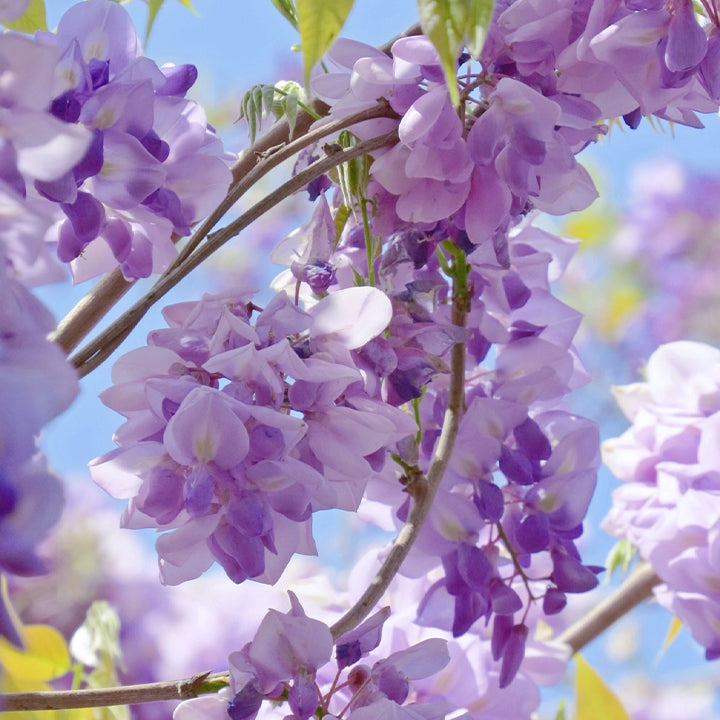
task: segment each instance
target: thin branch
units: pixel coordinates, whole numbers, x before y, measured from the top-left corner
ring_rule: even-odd
[[[397,117],[385,100],[381,98],[376,106],[328,123],[309,131],[316,118],[304,111],[299,112],[293,134],[296,139],[291,141],[291,134],[287,118],[280,119],[250,147],[243,151],[231,169],[233,180],[228,193],[213,211],[196,229],[177,257],[166,271],[165,276],[182,264],[185,260],[246,191],[272,169],[304,148],[333,133],[365,120],[383,117]],[[76,305],[59,324],[51,339],[58,343],[67,354],[73,351],[116,303],[135,283],[124,278],[120,269],[116,268],[101,279]],[[313,110],[326,115],[330,109],[322,102],[316,99],[312,105]],[[412,34],[414,27],[405,32]]]
[[[184,263],[217,223],[248,190],[270,171],[305,148],[328,136],[362,121],[384,117],[400,118],[382,97],[375,106],[363,110],[346,117],[334,120],[305,133],[294,141],[269,147],[265,152],[253,147],[253,154],[256,163],[241,175],[218,206],[196,230],[173,262],[164,274],[168,274]]]
[[[196,697],[202,694],[214,693],[229,684],[229,676],[228,672],[216,673],[205,672],[186,679],[175,681],[150,683],[110,688],[12,693],[3,694],[0,699],[0,712],[63,709],[69,709],[126,705],[165,700],[184,700]]]
[[[652,595],[652,589],[662,582],[648,563],[641,563],[619,588],[601,602],[577,622],[558,636],[557,641],[567,644],[572,648],[573,654],[577,652],[636,606]]]
[[[346,150],[335,152],[317,161],[266,196],[234,221],[215,233],[187,259],[184,264],[158,280],[148,293],[90,343],[76,353],[70,360],[82,378],[107,358],[127,336],[154,303],[162,297],[190,272],[228,241],[270,209],[324,173],[342,163],[378,149],[397,140],[397,130],[389,133],[363,142]]]
[[[67,355],[76,348],[79,344],[128,290],[133,286],[134,282],[125,279],[119,267],[102,277],[91,289],[70,311],[59,323],[56,330],[49,338],[59,344]]]
[[[382,566],[361,597],[331,628],[333,639],[338,638],[361,623],[380,599],[406,558],[426,519],[451,456],[464,408],[465,352],[465,342],[457,342],[453,347],[451,353],[450,385],[447,406],[440,435],[429,467],[425,476],[418,472],[416,477],[410,479],[408,491],[412,493],[414,502],[406,522],[400,532]],[[456,292],[453,299],[452,323],[457,327],[464,328],[467,314],[467,298],[465,292]]]

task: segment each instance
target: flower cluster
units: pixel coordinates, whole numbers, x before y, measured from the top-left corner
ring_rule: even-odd
[[[290,268],[274,284],[281,292],[260,310],[247,294],[235,293],[165,308],[169,328],[152,333],[147,345],[120,358],[103,401],[128,419],[114,436],[119,448],[91,463],[94,480],[116,497],[130,499],[123,523],[162,530],[157,544],[163,581],[171,585],[196,577],[217,561],[232,580],[276,581],[294,552],[313,553],[312,515],[323,508],[357,509],[389,528],[403,524],[414,510],[413,480],[426,479],[440,451],[438,440],[448,412],[462,415],[447,466],[414,546],[399,571],[410,578],[435,573],[416,610],[418,620],[458,636],[492,626],[489,654],[496,666],[498,689],[510,688],[524,663],[536,600],[548,616],[562,610],[567,595],[595,587],[599,568],[585,565],[576,546],[595,483],[599,438],[595,425],[563,407],[564,396],[588,380],[572,346],[580,315],[553,297],[550,283],[561,276],[574,248],[531,224],[535,212],[562,214],[584,208],[596,197],[595,187],[575,155],[606,130],[603,120],[621,114],[632,128],[647,114],[696,126],[696,113],[718,110],[716,83],[712,75],[715,42],[697,22],[689,0],[660,4],[518,0],[498,4],[480,57],[459,56],[459,108],[453,107],[438,55],[426,36],[396,40],[389,55],[355,42],[337,41],[312,81],[313,92],[330,106],[330,118],[341,118],[385,100],[396,116],[365,121],[337,138],[339,148],[395,129],[398,140],[309,187],[315,208],[311,219],[272,255]],[[62,257],[75,257],[99,233],[111,248],[135,248],[110,212],[154,212],[183,231],[177,210],[184,197],[165,177],[165,145],[152,117],[124,110],[136,95],[161,105],[183,82],[162,69],[149,80],[144,59],[110,49],[106,66],[87,59],[64,91],[65,107],[91,128],[111,160],[105,178],[88,151],[87,166],[56,184],[35,185],[45,196],[76,188],[58,235]],[[315,682],[333,641],[295,602],[289,615],[270,613],[252,643],[232,659],[233,687],[227,699],[199,701],[215,708],[230,700],[229,715],[235,719],[256,717],[264,699],[287,700],[294,718],[337,712]],[[443,717],[447,708],[427,703],[422,711],[406,705],[409,659],[426,648],[350,671],[345,689],[355,720],[380,715]],[[339,645],[355,662],[365,654],[366,632],[376,635],[370,620]],[[144,150],[144,161],[113,176],[113,147]],[[123,261],[126,274],[142,274],[152,266],[139,246]],[[462,401],[452,400],[462,350]]]
[[[39,33],[38,40],[60,52],[55,72],[49,76],[53,96],[49,110],[67,128],[84,129],[92,138],[86,154],[60,177],[36,179],[35,189],[41,196],[59,204],[65,217],[54,230],[59,260],[72,263],[73,276],[78,281],[120,265],[126,278],[145,277],[164,268],[174,256],[173,236],[189,235],[190,226],[206,215],[223,196],[231,179],[220,141],[208,124],[202,107],[183,97],[198,75],[193,65],[159,67],[144,55],[127,11],[109,0],[91,0],[73,7],[62,17],[56,33]]]
[[[35,574],[45,571],[45,565],[37,554],[37,545],[59,518],[63,503],[63,493],[60,481],[48,472],[45,459],[37,446],[37,438],[43,426],[69,406],[78,391],[77,377],[59,348],[46,339],[46,334],[55,327],[54,320],[45,307],[18,281],[8,276],[0,278],[0,570],[22,575]],[[0,633],[19,643],[19,639],[0,599]]]
[[[392,717],[415,720],[421,717],[444,718],[449,714],[481,720],[530,720],[540,701],[538,686],[557,683],[565,673],[567,648],[533,640],[537,613],[529,619],[529,651],[516,678],[504,688],[492,657],[490,633],[484,627],[459,639],[433,627],[423,627],[413,622],[420,609],[418,604],[434,578],[412,579],[396,577],[383,599],[388,603],[351,631],[333,640],[327,625],[349,601],[333,591],[333,602],[328,601],[328,588],[299,584],[298,592],[308,597],[304,608],[312,607],[313,620],[306,616],[295,596],[291,594],[291,612],[284,614],[272,609],[264,618],[252,642],[230,656],[231,687],[221,690],[216,696],[194,699],[181,704],[175,711],[174,720],[214,720],[222,718],[273,718],[288,717],[303,718],[310,716],[359,718]],[[351,572],[349,595],[362,590],[380,565],[376,551],[367,553]],[[334,662],[329,660],[334,644]]]
[[[626,539],[638,548],[641,557],[648,561],[663,582],[655,591],[658,601],[678,617],[705,648],[708,659],[720,656],[720,597],[717,590],[718,560],[718,539],[720,535],[720,481],[718,474],[717,434],[720,421],[720,350],[687,340],[662,345],[648,360],[645,382],[617,388],[615,394],[621,408],[633,425],[621,436],[604,444],[604,460],[613,473],[625,483],[613,493],[613,507],[602,525],[613,535]]]
[[[309,315],[293,305],[284,292],[278,295],[250,322],[255,309],[247,295],[206,296],[200,303],[186,303],[164,309],[171,328],[150,333],[149,346],[132,351],[117,362],[113,370],[114,386],[101,395],[104,402],[128,418],[114,438],[121,447],[90,464],[94,480],[116,497],[132,498],[123,522],[130,527],[149,526],[173,530],[157,540],[163,580],[171,585],[199,575],[217,560],[235,583],[250,578],[274,583],[294,552],[315,553],[311,531],[312,513],[329,507],[355,511],[373,471],[383,468],[387,448],[416,429],[408,414],[375,401],[365,390],[362,376],[348,352],[381,332],[390,320],[391,305],[381,291],[371,288],[351,288],[318,302]]]
[[[182,235],[222,197],[230,180],[228,161],[200,106],[183,98],[197,74],[192,66],[159,68],[143,54],[126,10],[109,0],[91,0],[68,10],[55,33],[39,32],[33,37],[7,31],[0,36],[0,99],[2,106],[0,152],[0,412],[0,569],[21,575],[45,571],[36,546],[59,517],[63,503],[61,482],[49,473],[36,441],[43,426],[67,408],[78,391],[77,377],[60,348],[46,339],[55,328],[55,319],[26,288],[62,279],[64,274],[47,241],[56,241],[60,262],[75,261],[73,272],[77,281],[119,265],[129,279],[162,269],[174,255],[172,234]],[[16,20],[27,8],[28,2],[5,2],[0,10],[0,21]],[[18,641],[5,610],[0,608],[0,633]],[[94,239],[105,239],[105,250]]]

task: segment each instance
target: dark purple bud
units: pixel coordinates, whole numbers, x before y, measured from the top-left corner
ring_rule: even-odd
[[[458,550],[456,549],[445,555],[441,558],[445,575],[445,583],[447,592],[452,595],[457,595],[461,592],[466,589],[466,584],[460,573],[458,565]]]
[[[402,242],[408,256],[413,263],[414,269],[421,269],[427,262],[428,256],[430,249],[430,243],[428,237],[424,232],[417,230],[412,230],[402,234]]]
[[[165,217],[173,223],[173,230],[179,235],[184,236],[190,234],[190,229],[183,212],[181,201],[175,192],[167,188],[162,187],[154,191],[143,200],[142,204],[156,214]]]
[[[71,89],[63,93],[52,101],[49,110],[52,115],[65,122],[72,123],[76,123],[79,119],[82,107],[82,104],[76,91]]]
[[[78,186],[85,180],[100,173],[104,160],[104,135],[103,131],[95,129],[93,135],[93,137],[86,153],[82,160],[73,168],[73,175]]]
[[[478,494],[474,495],[473,500],[482,518],[491,522],[497,522],[502,518],[504,511],[504,498],[502,490],[492,483],[480,479]]]
[[[326,292],[328,288],[335,280],[335,268],[329,263],[321,260],[317,260],[306,265],[302,269],[300,279],[308,284],[315,294],[320,294]]]
[[[156,95],[170,95],[183,97],[187,91],[196,81],[198,74],[197,68],[193,65],[189,64],[180,64],[182,65],[169,66],[160,68],[161,72],[165,75],[166,79],[165,83],[156,91]]]
[[[511,342],[530,337],[536,337],[544,330],[546,326],[537,325],[524,320],[519,320],[514,322],[510,329],[510,340]]]
[[[251,720],[256,717],[257,713],[261,706],[263,697],[252,683],[247,683],[239,693],[237,693],[227,706],[227,713],[231,720]]]
[[[514,482],[519,485],[528,485],[534,482],[533,466],[524,453],[518,450],[512,449],[502,445],[499,461],[499,466],[500,470],[508,480]]]
[[[320,195],[333,186],[332,182],[328,176],[323,174],[309,183],[306,187],[310,201],[314,202]]]
[[[153,129],[150,129],[140,140],[140,142],[147,151],[160,162],[164,162],[169,155],[170,149],[168,143],[161,139]]]
[[[85,192],[78,192],[76,201],[71,204],[64,203],[60,205],[68,218],[79,243],[85,245],[97,237],[105,219],[105,211],[103,205],[91,195]],[[68,258],[60,257],[62,262],[68,262],[78,256]],[[57,254],[60,256],[60,247]]]
[[[339,670],[353,664],[378,646],[381,638],[383,624],[390,614],[390,607],[385,607],[375,613],[353,630],[340,637],[336,643],[336,657]]]
[[[556,614],[563,610],[567,603],[567,599],[566,594],[554,587],[547,588],[547,590],[543,599],[543,613],[548,616]]]
[[[388,341],[381,337],[377,337],[365,344],[358,352],[359,356],[371,367],[374,373],[380,377],[385,377],[391,373],[397,366],[397,357],[392,347]]]
[[[524,658],[525,646],[528,633],[528,628],[523,624],[512,627],[504,649],[499,680],[499,686],[501,689],[507,687],[515,677]]]
[[[518,594],[504,583],[501,579],[496,577],[491,580],[490,585],[490,598],[492,610],[496,615],[502,615],[511,616],[523,607],[522,601]]]
[[[497,661],[501,658],[511,630],[513,626],[513,620],[512,616],[506,615],[496,615],[494,618],[491,642],[491,651],[493,659]]]
[[[552,554],[553,566],[552,579],[557,588],[565,592],[574,593],[578,593],[585,592],[592,589],[597,586],[598,582],[596,574],[590,569],[584,566],[577,560],[566,555],[554,553]]]
[[[630,128],[634,130],[639,126],[642,119],[642,112],[640,106],[635,109],[623,115],[623,119],[626,125]]]
[[[705,653],[705,660],[710,661],[720,658],[720,649],[714,649],[706,648]]]
[[[462,635],[483,615],[487,612],[488,604],[484,597],[478,593],[466,590],[455,596],[454,616],[453,620],[452,633],[454,637],[458,637]]]
[[[468,235],[466,231],[458,231],[453,239],[455,245],[460,249],[469,254],[475,250],[477,246],[473,244]]]
[[[520,424],[514,428],[513,433],[518,447],[523,450],[528,457],[538,460],[546,459],[550,457],[552,449],[549,441],[535,421],[528,417]]]
[[[95,90],[105,85],[109,82],[109,60],[101,60],[97,58],[91,58],[87,65],[92,84],[92,89]]]
[[[432,368],[428,367],[416,367],[405,370],[395,370],[386,378],[400,401],[396,404],[401,404],[410,400],[418,398],[422,396],[422,388],[428,382]]]
[[[305,720],[315,713],[318,707],[320,700],[317,689],[313,681],[301,673],[294,678],[293,684],[288,693],[288,703],[293,713],[293,717],[299,720]]]
[[[493,571],[493,567],[482,550],[476,546],[465,543],[460,543],[458,549],[458,572],[469,588],[477,592],[481,592],[486,588],[489,577]]]
[[[35,180],[34,185],[39,194],[54,202],[64,203],[65,202],[71,202],[76,198],[77,184],[73,172],[69,171],[52,181],[47,181]]]
[[[546,515],[542,514],[533,514],[527,516],[521,521],[516,533],[517,540],[523,551],[530,553],[536,553],[547,548],[550,539],[549,530],[549,523]]]
[[[0,519],[12,513],[17,505],[17,494],[14,487],[0,475]]]

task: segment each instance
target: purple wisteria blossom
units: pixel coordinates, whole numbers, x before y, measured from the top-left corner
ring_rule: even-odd
[[[687,340],[662,345],[648,360],[645,382],[617,388],[615,394],[621,408],[633,425],[623,435],[604,443],[604,460],[613,473],[625,483],[613,493],[613,507],[602,526],[613,535],[627,539],[651,565],[663,582],[655,591],[657,599],[687,626],[695,639],[705,647],[708,660],[720,656],[720,600],[715,579],[718,572],[718,542],[720,522],[717,434],[720,423],[720,350]]]
[[[44,457],[37,448],[37,438],[43,426],[67,408],[78,392],[77,376],[67,362],[61,349],[46,339],[47,333],[54,328],[54,320],[48,310],[22,285],[13,277],[5,274],[0,281],[0,570],[25,576],[46,572],[46,565],[37,553],[37,546],[60,517],[63,502],[61,482],[48,471]],[[0,609],[0,634],[19,644],[19,638],[6,613]],[[0,244],[0,262],[4,258]]]
[[[171,327],[151,333],[148,346],[129,352],[113,368],[114,386],[101,395],[104,402],[128,418],[114,437],[120,447],[90,464],[94,480],[116,497],[131,499],[123,523],[130,527],[149,526],[168,531],[157,540],[163,581],[171,585],[198,576],[216,560],[236,583],[249,578],[275,583],[293,553],[315,554],[311,529],[313,512],[330,508],[356,510],[369,477],[383,466],[386,450],[413,431],[415,424],[405,412],[384,406],[368,394],[350,353],[382,331],[390,320],[391,304],[381,291],[367,287],[346,289],[322,300],[307,313],[294,306],[285,294],[279,294],[250,323],[254,308],[248,295],[207,296],[200,302],[167,307],[164,314]]]
[[[72,7],[61,19],[56,33],[37,33],[42,49],[55,55],[54,70],[49,76],[53,95],[48,107],[59,125],[91,139],[67,170],[49,177],[36,177],[35,192],[59,205],[64,217],[56,225],[48,238],[56,243],[59,260],[70,264],[74,279],[78,282],[119,265],[128,280],[163,270],[175,256],[173,237],[189,235],[191,226],[207,214],[225,194],[231,177],[228,167],[230,160],[200,106],[184,97],[198,75],[193,65],[159,67],[144,55],[127,11],[111,0],[92,0]]]

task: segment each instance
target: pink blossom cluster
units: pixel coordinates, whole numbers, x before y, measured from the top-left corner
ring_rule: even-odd
[[[602,526],[613,535],[624,538],[637,547],[642,558],[648,561],[663,582],[655,591],[658,601],[680,619],[703,646],[709,659],[720,656],[720,597],[717,586],[720,526],[720,478],[718,471],[718,429],[720,425],[720,351],[704,344],[679,340],[662,346],[648,360],[644,382],[616,388],[615,397],[632,425],[624,434],[605,443],[603,457],[609,468],[624,484],[613,493],[613,507]]]

